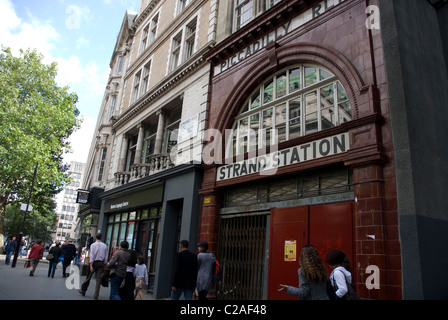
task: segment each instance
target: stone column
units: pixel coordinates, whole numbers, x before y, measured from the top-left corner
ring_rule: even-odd
[[[134,164],[142,163],[141,159],[142,155],[142,151],[143,147],[144,139],[145,128],[144,128],[143,124],[139,124],[138,127],[139,131],[138,136],[136,150],[135,155]]]
[[[128,136],[125,134],[123,134],[122,138],[120,156],[117,170],[119,171],[117,172],[124,172],[125,170],[126,162],[126,158],[128,149],[128,145],[129,141],[128,140]]]
[[[154,154],[160,154],[162,151],[162,144],[164,131],[165,123],[165,114],[163,110],[160,110],[156,112],[159,117],[155,143],[154,152]]]

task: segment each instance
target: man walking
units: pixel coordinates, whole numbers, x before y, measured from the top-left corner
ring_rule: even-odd
[[[107,262],[107,247],[105,243],[101,241],[102,236],[101,233],[97,233],[95,242],[91,244],[90,249],[90,255],[89,272],[86,279],[78,292],[84,296],[87,290],[91,279],[94,272],[96,275],[96,284],[95,288],[94,299],[97,300],[99,296],[99,293],[101,285],[101,276],[104,270],[104,268]]]
[[[198,261],[196,255],[188,250],[189,244],[188,240],[182,240],[180,243],[180,251],[177,255],[175,272],[172,284],[172,289],[171,300],[178,300],[183,292],[185,300],[193,300],[193,292],[196,286],[198,266]]]
[[[66,272],[66,268],[70,265],[72,261],[76,256],[76,248],[74,244],[73,245],[72,240],[71,238],[61,247],[64,260],[63,263],[63,277],[67,277],[68,273]]]

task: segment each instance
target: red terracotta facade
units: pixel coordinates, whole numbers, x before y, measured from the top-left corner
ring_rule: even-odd
[[[341,163],[352,170],[354,198],[354,241],[355,259],[352,263],[356,277],[357,291],[363,299],[402,299],[401,258],[398,229],[397,200],[393,148],[381,34],[379,30],[366,28],[366,7],[376,3],[372,1],[349,0],[342,3],[270,44],[236,65],[212,77],[208,128],[218,129],[222,132],[232,126],[235,117],[248,96],[263,80],[286,67],[303,63],[311,63],[323,66],[334,74],[346,89],[352,109],[352,120],[342,125],[287,141],[279,145],[279,150],[345,132],[349,132],[350,148],[348,152],[279,168],[276,175],[280,176]],[[202,198],[199,239],[209,241],[211,251],[217,252],[222,188],[245,182],[262,181],[265,177],[255,174],[216,182],[218,165],[204,165],[204,178],[201,192]],[[268,13],[263,22],[256,20],[246,28],[256,34],[251,37],[241,32],[215,47],[207,57],[213,69],[256,37],[268,32],[309,8],[303,1],[283,1],[274,12]],[[371,264],[380,267],[381,289],[368,290],[365,285],[367,275],[364,270]],[[375,235],[374,239],[366,235]]]

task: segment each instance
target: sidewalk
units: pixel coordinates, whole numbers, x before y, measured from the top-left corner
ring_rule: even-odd
[[[0,300],[93,300],[93,296],[95,285],[95,279],[91,280],[88,290],[84,297],[79,293],[74,283],[67,283],[67,278],[62,278],[62,268],[60,264],[56,268],[55,278],[47,277],[49,267],[48,262],[45,258],[40,261],[33,277],[29,277],[29,269],[24,269],[24,264],[27,259],[26,257],[18,258],[15,268],[11,267],[13,258],[11,258],[10,266],[5,264],[5,255],[0,253]],[[110,291],[110,287],[101,287],[99,300],[109,300]],[[147,293],[144,289],[143,294],[144,300],[154,300],[151,293]],[[85,279],[85,276],[79,276],[79,288]],[[137,296],[137,301],[140,301]]]

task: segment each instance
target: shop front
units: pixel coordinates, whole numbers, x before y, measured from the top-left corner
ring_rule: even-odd
[[[180,240],[187,239],[195,246],[197,239],[197,228],[199,199],[197,193],[197,186],[201,176],[199,167],[191,164],[173,168],[167,171],[104,193],[102,197],[103,201],[103,218],[100,222],[105,235],[104,240],[108,247],[110,258],[117,249],[122,241],[128,241],[130,249],[134,250],[143,257],[148,269],[149,277],[148,291],[158,298],[165,298],[169,296],[171,279],[174,265],[174,259]],[[190,188],[183,188],[186,184]]]
[[[215,162],[204,165],[204,180],[200,191],[202,198],[200,238],[208,240],[223,266],[223,281],[217,289],[218,299],[296,299],[278,291],[279,284],[297,285],[300,252],[304,244],[315,246],[323,259],[328,251],[335,248],[343,250],[349,258],[358,293],[365,299],[401,299],[401,282],[397,275],[401,270],[396,209],[395,172],[383,65],[380,50],[374,50],[381,46],[380,36],[365,28],[366,1],[346,1],[322,2],[322,11],[316,14],[318,1],[291,10],[290,1],[282,1],[270,12],[224,40],[207,55],[213,70],[209,128],[223,133],[221,147],[212,138],[204,150],[212,152]],[[378,289],[370,289],[365,285],[368,275],[367,266],[378,266],[381,284]]]

